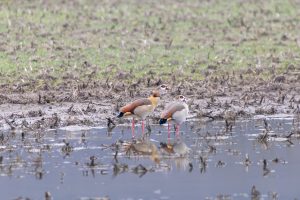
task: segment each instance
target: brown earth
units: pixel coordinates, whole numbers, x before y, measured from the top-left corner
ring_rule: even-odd
[[[3,84],[0,88],[0,108],[1,112],[0,121],[0,130],[19,129],[24,130],[42,130],[50,128],[55,128],[72,125],[97,126],[106,126],[109,118],[117,124],[125,121],[116,121],[115,117],[119,107],[134,99],[148,96],[152,89],[163,83],[168,85],[171,89],[169,93],[163,96],[160,104],[156,111],[150,119],[156,123],[163,108],[166,103],[173,100],[176,95],[181,94],[185,95],[189,100],[190,112],[191,118],[198,118],[204,120],[214,120],[218,119],[231,121],[239,117],[250,117],[254,115],[262,115],[285,114],[293,115],[300,114],[300,69],[296,67],[288,67],[286,71],[280,74],[276,73],[271,69],[261,69],[237,71],[230,73],[223,72],[224,75],[214,75],[218,72],[213,68],[209,68],[202,72],[207,78],[198,81],[186,79],[182,80],[178,80],[175,75],[170,74],[170,80],[162,80],[158,77],[152,75],[138,80],[134,83],[128,84],[130,77],[128,76],[116,78],[117,81],[110,80],[98,81],[94,79],[90,81],[75,81],[71,78],[66,78],[65,82],[58,87],[52,87],[48,86],[41,89],[36,89],[34,80],[28,80],[21,85],[14,85],[13,87]],[[263,79],[260,74],[266,72],[273,74],[272,77]],[[44,77],[46,82],[49,77]]]

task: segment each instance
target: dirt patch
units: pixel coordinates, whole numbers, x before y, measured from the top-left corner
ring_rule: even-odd
[[[298,68],[293,69],[267,79],[263,79],[257,76],[257,73],[250,70],[242,71],[236,71],[232,73],[224,73],[224,75],[215,75],[218,71],[210,68],[205,72],[207,75],[205,79],[197,81],[191,79],[179,80],[174,77],[167,82],[160,79],[160,77],[150,79],[147,77],[139,79],[136,83],[128,84],[129,78],[117,82],[108,80],[97,82],[97,85],[78,80],[76,88],[74,89],[69,88],[68,84],[58,89],[30,91],[17,92],[5,87],[1,89],[0,104],[1,113],[0,122],[1,129],[21,129],[38,130],[71,125],[102,126],[106,126],[108,117],[114,121],[119,108],[126,103],[135,99],[148,96],[151,91],[160,84],[164,83],[168,85],[171,89],[169,93],[163,96],[160,104],[153,115],[150,119],[156,123],[163,108],[170,101],[174,100],[175,96],[179,94],[183,94],[189,99],[190,113],[191,118],[196,118],[208,120],[214,120],[218,119],[225,120],[229,122],[234,120],[239,117],[250,117],[254,115],[293,114],[300,114],[300,72]],[[115,123],[123,123],[123,120]]]

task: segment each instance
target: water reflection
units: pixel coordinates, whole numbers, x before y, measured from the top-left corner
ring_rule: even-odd
[[[124,144],[125,146],[125,150],[126,154],[129,158],[133,156],[140,156],[138,155],[145,156],[149,156],[150,159],[156,163],[159,163],[160,161],[160,156],[157,148],[155,144],[148,139],[146,138],[147,139],[134,140],[131,142]]]
[[[69,129],[41,132],[29,132],[17,131],[0,133],[0,181],[3,188],[7,193],[3,194],[3,199],[11,199],[17,197],[12,189],[14,180],[22,179],[31,189],[20,191],[20,195],[39,199],[45,197],[45,191],[39,196],[34,196],[37,187],[50,185],[49,194],[58,199],[65,199],[60,194],[67,194],[69,186],[81,185],[87,188],[86,193],[98,191],[99,184],[107,192],[101,196],[108,195],[120,199],[112,187],[116,187],[118,191],[130,191],[132,195],[136,194],[128,188],[122,189],[129,181],[136,187],[144,184],[143,188],[152,187],[152,182],[157,183],[157,188],[151,188],[154,190],[166,188],[166,181],[178,187],[181,180],[187,184],[187,196],[195,191],[194,185],[199,185],[206,191],[205,196],[199,193],[200,198],[215,196],[222,192],[227,194],[242,193],[247,193],[248,197],[275,196],[279,193],[289,199],[298,196],[295,187],[300,184],[293,174],[297,172],[300,161],[298,154],[300,150],[299,139],[299,125],[291,120],[261,120],[236,122],[226,131],[226,122],[213,122],[206,125],[201,125],[201,129],[196,127],[196,123],[192,123],[194,127],[183,126],[182,139],[169,140],[166,133],[158,126],[151,126],[151,135],[135,140],[130,139],[130,129],[111,125],[112,129],[86,129],[79,130]],[[230,187],[218,184],[219,177],[232,181]],[[174,191],[168,187],[164,192],[171,197]],[[276,192],[268,186],[267,182],[272,182],[276,187]],[[85,196],[77,190],[72,197]],[[255,188],[250,190],[254,183],[263,183]],[[58,184],[67,191],[56,189]],[[240,182],[240,177],[242,177],[246,184]],[[180,193],[175,192],[178,196],[183,198]],[[256,195],[257,187],[260,195]],[[290,188],[285,187],[289,182]],[[208,186],[214,183],[214,187]],[[147,196],[152,199],[153,195]]]
[[[35,177],[40,180],[42,179],[45,172],[43,168],[43,158],[41,154],[40,153],[36,156],[38,157],[33,158],[32,163],[32,165],[34,169]]]
[[[176,157],[183,157],[190,153],[191,149],[187,146],[185,142],[180,139],[173,142],[170,142],[168,139],[168,142],[160,142],[160,149],[164,151],[162,151],[163,155],[165,153],[169,155],[174,155]]]
[[[168,139],[168,141],[166,142],[160,142],[160,147],[161,159],[168,163],[172,163],[173,162],[175,167],[180,170],[189,171],[191,172],[193,170],[193,166],[190,160],[190,156],[191,150],[184,141],[180,139],[176,139],[176,140],[172,142]]]

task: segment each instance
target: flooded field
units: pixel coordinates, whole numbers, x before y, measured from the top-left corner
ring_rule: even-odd
[[[136,133],[137,139],[132,140],[130,126],[120,125],[111,130],[100,127],[89,128],[75,126],[46,131],[41,133],[21,132],[1,132],[0,137],[0,165],[1,199],[294,199],[300,196],[299,188],[300,182],[298,172],[300,165],[300,159],[299,120],[292,116],[275,116],[271,117],[259,117],[237,121],[229,125],[222,121],[201,122],[197,121],[190,121],[182,126],[180,139],[174,139],[175,134],[168,140],[166,126],[152,125],[147,129],[151,136],[146,136],[141,141],[141,127],[136,125]]]
[[[45,0],[15,1],[0,1],[0,195],[0,199],[131,199],[300,199],[298,170],[300,166],[300,118],[300,39],[299,35],[300,21],[300,0],[248,1],[190,0],[156,1],[84,0]],[[121,108],[134,100],[147,97],[162,84],[168,85],[169,92],[162,95],[155,111],[148,118],[150,126],[146,126],[146,135],[142,137],[140,122],[136,121],[135,134],[137,139],[132,140],[130,121],[116,118]],[[169,140],[166,126],[157,125],[163,109],[179,95],[185,95],[189,109],[189,121],[181,126],[180,138],[176,138],[174,128]]]

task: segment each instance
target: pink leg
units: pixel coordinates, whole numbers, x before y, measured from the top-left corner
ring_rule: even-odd
[[[142,120],[142,133],[144,136],[144,120]]]
[[[181,125],[177,124],[176,129],[176,134],[177,138],[180,138],[179,131],[180,126]]]
[[[168,121],[168,139],[170,139],[170,123]]]
[[[132,138],[136,137],[135,136],[135,132],[134,130],[135,126],[134,123],[134,119],[132,119]]]

